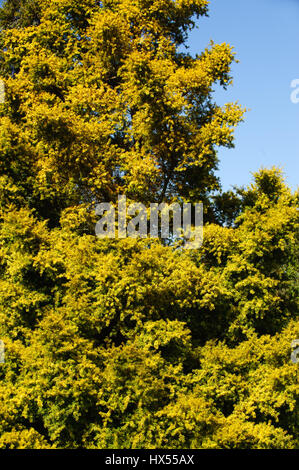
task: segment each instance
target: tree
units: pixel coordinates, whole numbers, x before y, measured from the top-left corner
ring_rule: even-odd
[[[211,198],[218,185],[214,172],[217,166],[216,145],[233,145],[233,128],[242,118],[242,110],[235,104],[221,109],[212,102],[212,83],[230,84],[231,46],[213,44],[196,59],[179,51],[195,16],[207,14],[207,1],[171,0],[95,1],[55,0],[46,2],[38,1],[6,1],[1,11],[1,71],[7,88],[6,102],[0,108],[1,144],[0,193],[0,338],[4,341],[6,362],[0,365],[0,448],[293,448],[298,446],[296,422],[297,366],[290,361],[290,344],[298,335],[298,195],[290,192],[277,169],[259,171],[251,187]],[[91,206],[98,201],[116,201],[118,193],[140,202],[172,201],[205,202],[209,215],[202,249],[188,251],[150,239],[99,240],[95,237]]]
[[[193,26],[193,17],[206,14],[208,1],[166,0],[162,1],[130,0],[96,2],[89,0],[79,2],[75,0],[35,1],[6,1],[0,16],[2,23],[1,43],[2,55],[0,71],[6,82],[7,90],[6,104],[2,110],[3,133],[1,150],[6,156],[3,171],[7,176],[5,198],[16,201],[15,186],[20,203],[38,211],[40,216],[56,226],[62,209],[84,203],[115,200],[118,194],[125,194],[133,200],[154,202],[179,198],[206,202],[209,192],[218,188],[219,184],[214,172],[217,167],[216,145],[231,146],[233,142],[233,129],[242,117],[243,111],[237,104],[228,104],[223,109],[212,102],[212,87],[216,82],[225,87],[231,82],[230,67],[235,57],[230,46],[213,44],[196,58],[181,52],[180,45],[184,44],[187,30]]]

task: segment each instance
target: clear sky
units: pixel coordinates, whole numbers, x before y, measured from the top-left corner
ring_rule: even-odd
[[[211,38],[218,43],[226,42],[234,46],[237,59],[241,62],[233,65],[232,72],[234,83],[226,92],[215,87],[215,101],[220,105],[232,101],[237,101],[243,106],[251,110],[246,113],[244,123],[240,124],[236,132],[235,149],[219,149],[218,155],[220,160],[219,173],[224,191],[235,185],[247,185],[252,179],[251,173],[262,167],[280,166],[284,171],[287,183],[294,189],[298,188],[299,162],[299,104],[292,103],[290,97],[292,92],[291,83],[294,79],[299,79],[299,0],[210,0],[210,9],[209,18],[200,18],[197,23],[199,28],[191,32],[188,43],[190,47],[189,52],[193,55],[202,51],[208,44]]]

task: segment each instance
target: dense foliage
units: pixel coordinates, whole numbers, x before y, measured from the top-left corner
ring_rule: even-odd
[[[222,194],[217,176],[217,146],[233,146],[233,129],[241,121],[244,112],[237,103],[220,108],[212,101],[213,84],[230,85],[230,66],[235,57],[229,44],[212,44],[196,59],[181,50],[195,17],[207,14],[207,0],[6,0],[0,12],[0,73],[6,88],[6,102],[0,105],[0,337],[5,343],[5,363],[0,365],[0,448],[298,448],[298,366],[290,361],[291,341],[299,337],[298,304],[298,196],[288,189],[279,170],[273,168],[256,172],[252,186]],[[129,199],[146,203],[165,201],[203,202],[205,210],[204,242],[200,250],[181,250],[179,246],[152,239],[99,240],[94,234],[94,204],[103,201],[116,201],[118,194],[126,194]]]

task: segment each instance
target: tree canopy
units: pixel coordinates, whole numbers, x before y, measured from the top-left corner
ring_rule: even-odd
[[[230,86],[234,53],[231,45],[211,43],[197,58],[182,51],[189,31],[208,11],[207,0],[6,0],[0,11],[0,74],[5,84],[5,102],[0,105],[0,339],[5,343],[5,363],[0,365],[0,448],[298,448],[298,366],[290,361],[291,341],[299,337],[298,306],[298,193],[290,192],[279,169],[262,169],[255,174],[252,185],[223,194],[216,174],[218,146],[233,147],[234,128],[243,118],[244,110],[236,102],[220,107],[213,101],[213,85]],[[104,201],[116,202],[120,193],[137,202],[204,202],[205,214],[204,242],[200,250],[181,250],[174,244],[167,245],[158,239],[131,239],[99,240],[94,233],[94,205]]]

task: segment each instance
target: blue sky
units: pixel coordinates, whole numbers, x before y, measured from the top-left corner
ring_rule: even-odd
[[[284,171],[287,183],[295,190],[298,186],[299,162],[299,104],[292,103],[290,97],[292,92],[291,83],[294,79],[299,79],[299,0],[211,0],[209,18],[200,18],[197,23],[198,29],[193,30],[190,34],[188,43],[190,47],[189,52],[193,55],[202,51],[212,39],[218,43],[226,42],[234,46],[237,59],[241,62],[233,65],[232,72],[235,84],[226,91],[215,88],[215,100],[219,105],[236,100],[243,106],[250,109],[245,116],[245,120],[237,129],[234,149],[219,149],[219,173],[224,191],[235,185],[246,185],[252,181],[251,173],[262,167],[280,166]]]

